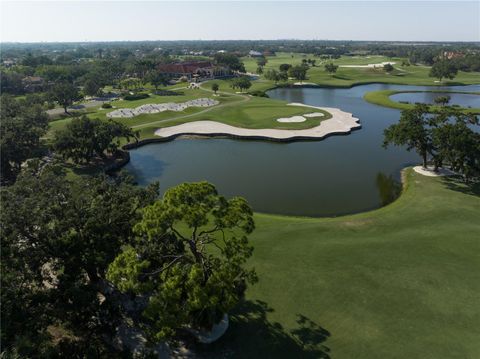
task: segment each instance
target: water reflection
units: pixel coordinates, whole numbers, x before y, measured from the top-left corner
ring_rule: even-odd
[[[381,172],[376,175],[376,184],[382,206],[384,206],[392,202],[400,195],[402,188],[401,183],[395,179],[392,175],[387,175]]]

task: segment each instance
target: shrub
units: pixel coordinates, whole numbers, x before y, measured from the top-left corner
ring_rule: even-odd
[[[124,96],[124,100],[126,100],[130,101],[144,99],[149,97],[149,94],[145,93],[137,93],[139,94],[128,95]]]
[[[113,107],[112,106],[110,103],[103,103],[101,107],[105,109],[109,109]]]
[[[264,91],[257,90],[252,91],[249,92],[247,93],[253,96],[262,97],[270,98],[269,97]]]

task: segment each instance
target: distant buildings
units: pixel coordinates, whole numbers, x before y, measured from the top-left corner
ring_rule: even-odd
[[[250,52],[249,50],[249,56],[252,57],[262,57],[264,56],[262,52],[258,52],[258,51],[251,50]]]
[[[171,78],[178,79],[185,77],[190,81],[199,81],[218,77],[222,77],[228,74],[227,69],[220,67],[215,66],[212,62],[208,61],[191,61],[187,62],[167,64],[162,64],[157,67],[157,70],[161,73]]]
[[[465,54],[461,53],[462,52],[448,51],[444,51],[443,56],[444,58],[449,60],[457,58],[461,58],[465,57]]]
[[[40,92],[44,90],[46,85],[45,81],[42,77],[36,76],[28,76],[22,79],[22,84],[24,87],[25,92],[32,93],[36,92]]]

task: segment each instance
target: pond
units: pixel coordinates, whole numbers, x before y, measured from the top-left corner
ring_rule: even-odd
[[[350,89],[312,88],[277,89],[269,91],[270,97],[293,102],[300,102],[311,105],[337,107],[359,118],[363,128],[345,136],[333,136],[321,141],[284,143],[223,139],[180,139],[166,143],[150,144],[131,151],[131,162],[125,167],[132,172],[139,184],[144,185],[159,180],[162,192],[170,187],[183,182],[206,180],[216,185],[220,193],[226,196],[244,196],[257,212],[307,216],[333,216],[364,211],[380,207],[396,198],[399,188],[400,170],[406,166],[419,163],[417,155],[396,147],[382,149],[383,129],[399,120],[400,111],[367,103],[362,99],[365,92],[387,89],[398,90],[428,90],[428,87],[373,84],[354,87]],[[442,89],[475,92],[480,90],[480,85]]]
[[[446,92],[442,93],[436,92],[421,92],[417,93],[401,93],[390,96],[390,99],[397,102],[407,102],[412,103],[419,102],[423,103],[434,104],[434,100],[438,97],[449,96],[450,98],[449,105],[456,105],[464,107],[480,108],[480,95],[473,94],[451,93]]]

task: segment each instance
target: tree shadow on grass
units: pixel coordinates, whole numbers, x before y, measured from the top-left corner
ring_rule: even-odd
[[[448,189],[475,196],[480,197],[480,181],[467,183],[464,182],[462,177],[458,176],[446,176],[441,179],[443,183]]]
[[[264,301],[245,301],[235,312],[230,315],[230,326],[225,335],[216,342],[209,345],[197,344],[193,350],[200,358],[310,358],[317,358],[330,359],[330,349],[323,344],[330,335],[328,331],[313,321],[303,315],[297,314],[296,327],[288,332],[281,324],[269,321],[266,314],[274,312]]]

